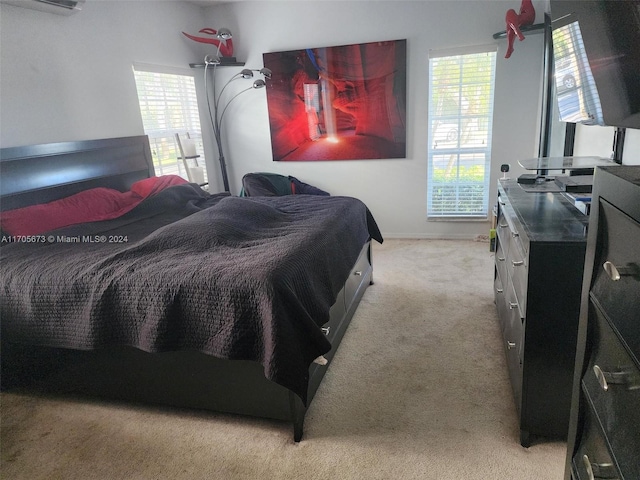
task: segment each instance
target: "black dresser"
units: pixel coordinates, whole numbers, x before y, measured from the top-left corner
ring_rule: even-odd
[[[582,297],[572,405],[565,479],[584,480],[605,479],[640,480],[640,165],[598,168],[595,176]]]
[[[495,267],[494,280],[495,300],[503,339],[509,374],[519,418],[521,445],[530,446],[531,435],[566,438],[568,430],[584,261],[586,246],[588,217],[583,214],[561,193],[527,192],[514,180],[500,180],[498,188]]]

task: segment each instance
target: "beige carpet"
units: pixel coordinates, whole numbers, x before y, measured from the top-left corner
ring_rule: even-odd
[[[10,393],[2,394],[1,478],[6,479],[313,479],[560,480],[563,474],[565,444],[561,442],[538,442],[528,449],[520,446],[515,408],[511,393],[492,296],[493,258],[486,243],[465,241],[391,240],[374,247],[374,285],[369,288],[307,415],[304,441],[294,445],[289,424],[228,415],[101,402],[40,398]]]

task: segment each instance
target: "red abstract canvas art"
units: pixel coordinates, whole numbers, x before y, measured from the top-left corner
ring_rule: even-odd
[[[273,161],[305,161],[406,158],[406,39],[349,45],[296,50],[263,54],[264,66],[273,71],[267,90],[267,97],[273,157]]]

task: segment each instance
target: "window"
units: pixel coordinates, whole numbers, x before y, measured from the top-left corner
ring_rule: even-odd
[[[176,133],[180,134],[181,138],[188,132],[191,139],[195,139],[196,147],[196,153],[201,156],[198,163],[204,167],[204,160],[201,130],[194,78],[192,75],[162,71],[153,67],[145,66],[134,66],[134,73],[145,134],[149,136],[150,143],[156,175],[178,175],[188,179],[175,138]]]
[[[447,218],[488,217],[489,189],[496,52],[484,52],[452,55],[439,55],[432,53],[429,60],[429,127],[427,213],[428,218]]]

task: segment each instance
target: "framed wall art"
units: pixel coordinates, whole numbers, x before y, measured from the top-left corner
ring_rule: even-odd
[[[264,66],[272,70],[272,77],[267,89],[267,97],[273,161],[286,161],[359,160],[406,157],[406,39],[359,44],[305,49],[263,54]]]

